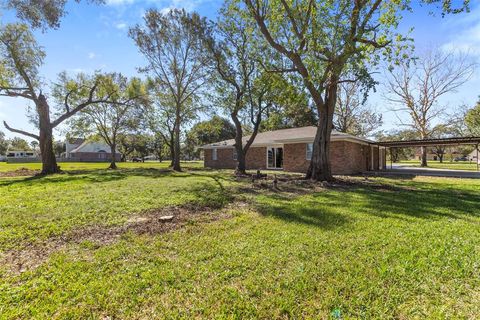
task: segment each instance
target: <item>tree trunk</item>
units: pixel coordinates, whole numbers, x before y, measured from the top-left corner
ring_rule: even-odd
[[[437,156],[439,156],[439,162],[442,163],[443,163],[444,153],[441,153]]]
[[[116,164],[116,146],[117,145],[113,144],[109,147],[111,147],[111,160],[110,164],[109,169],[114,169],[114,170],[118,168]]]
[[[234,123],[236,129],[235,140],[235,147],[237,154],[237,166],[235,170],[235,174],[238,175],[246,175],[246,159],[245,154],[243,148],[243,131],[241,123],[235,111],[231,115],[231,117]]]
[[[331,132],[333,128],[333,115],[337,97],[337,82],[335,79],[331,79],[330,84],[327,89],[327,95],[324,104],[316,107],[319,113],[319,118],[317,126],[317,130],[313,144],[313,152],[309,167],[305,178],[317,181],[332,181],[333,177],[331,172],[330,159],[330,144]]]
[[[53,147],[53,132],[50,120],[49,106],[44,95],[40,94],[38,101],[36,104],[37,109],[39,118],[39,143],[41,155],[42,165],[42,169],[41,174],[47,175],[50,174],[59,173],[60,169],[57,164],[55,155]]]
[[[421,167],[426,167],[428,166],[427,161],[427,148],[425,147],[421,147]]]
[[[175,136],[174,145],[173,168],[173,170],[177,171],[181,171],[180,160],[180,119],[178,115],[177,115],[175,123],[174,132]]]

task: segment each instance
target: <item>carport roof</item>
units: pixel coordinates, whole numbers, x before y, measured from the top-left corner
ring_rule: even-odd
[[[452,138],[428,139],[408,140],[392,141],[378,142],[378,145],[386,147],[420,147],[424,146],[453,145],[463,145],[472,144],[476,145],[480,144],[480,137],[454,137]]]

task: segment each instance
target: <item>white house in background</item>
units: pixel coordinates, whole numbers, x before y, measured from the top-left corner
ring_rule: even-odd
[[[68,159],[70,158],[70,152],[77,148],[85,142],[85,139],[79,138],[72,138],[70,139],[66,139],[65,144],[66,148],[64,157]]]
[[[469,157],[467,157],[469,161],[477,162],[480,163],[480,158],[479,160],[480,156],[478,159],[476,154],[480,155],[480,151],[479,150],[477,154],[477,151],[478,150],[474,150],[467,156]]]
[[[95,141],[85,140],[79,145],[77,145],[81,139],[74,139],[67,145],[65,154],[67,159],[70,159],[76,161],[84,162],[92,161],[90,162],[99,161],[110,161],[111,156],[110,147],[109,145],[102,141]],[[122,155],[116,149],[115,156],[116,161],[120,161]]]

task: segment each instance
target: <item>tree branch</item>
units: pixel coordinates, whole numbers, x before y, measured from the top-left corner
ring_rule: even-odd
[[[4,121],[3,123],[6,129],[12,132],[16,133],[30,137],[39,141],[40,139],[40,137],[34,134],[21,130],[12,128]]]

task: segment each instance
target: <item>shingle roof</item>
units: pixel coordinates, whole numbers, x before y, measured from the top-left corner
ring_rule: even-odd
[[[253,146],[263,146],[277,144],[301,142],[313,142],[316,133],[317,127],[311,126],[306,127],[292,128],[258,133],[252,145]],[[332,140],[353,140],[365,143],[375,143],[367,139],[357,137],[348,134],[335,131],[332,131]],[[234,139],[231,139],[202,146],[203,149],[220,148],[231,148],[235,143]],[[250,136],[245,136],[242,143],[246,143]]]
[[[70,153],[93,152],[103,152],[110,153],[110,148],[106,143],[99,141],[84,141],[81,145],[71,151]],[[120,153],[117,150],[116,153]]]

